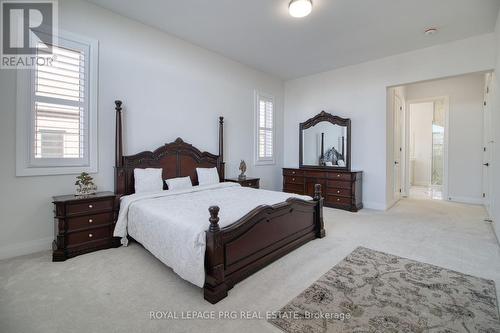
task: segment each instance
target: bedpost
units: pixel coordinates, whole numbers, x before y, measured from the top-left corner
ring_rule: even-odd
[[[321,194],[321,184],[315,184],[314,201],[318,202],[317,203],[315,209],[316,234],[317,238],[324,238],[325,236],[324,224],[323,217],[323,198]]]
[[[122,167],[123,148],[122,137],[122,101],[116,99],[115,104],[116,117],[115,150],[115,166],[118,167]]]
[[[122,126],[122,101],[116,99],[115,104],[116,117],[115,132],[115,194],[120,195],[125,194],[125,182],[123,170],[123,149]]]
[[[212,206],[209,208],[210,216],[210,226],[206,234],[205,274],[204,294],[204,298],[211,303],[214,304],[227,296],[227,286],[224,280],[224,256],[222,244],[222,234],[218,223],[219,219],[218,214],[220,210],[218,206]]]
[[[225,173],[224,152],[223,128],[224,126],[224,117],[220,115],[219,120],[219,163],[218,170],[219,168],[220,182],[224,181],[225,177],[224,173]]]

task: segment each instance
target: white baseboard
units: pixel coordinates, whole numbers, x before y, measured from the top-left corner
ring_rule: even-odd
[[[410,188],[412,186],[427,187],[430,187],[431,185],[431,183],[427,182],[412,182],[414,183],[410,184]]]
[[[384,210],[388,210],[392,208],[398,201],[399,203],[400,198],[396,199],[392,201],[387,204]]]
[[[491,227],[492,229],[498,244],[500,245],[500,230],[498,230],[494,221],[491,223]]]
[[[51,249],[53,238],[46,238],[42,239],[25,242],[19,243],[0,247],[0,260],[19,256],[34,253]]]
[[[450,200],[447,201],[449,201],[461,203],[465,203],[479,205],[483,205],[484,203],[483,198],[471,197],[464,197],[454,196],[450,196]]]
[[[387,205],[385,203],[373,202],[363,202],[363,207],[369,209],[384,211],[387,209]]]

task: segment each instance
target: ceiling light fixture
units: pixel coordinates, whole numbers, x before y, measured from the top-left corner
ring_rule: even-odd
[[[293,17],[297,18],[301,18],[306,16],[310,14],[312,10],[312,1],[310,0],[291,0],[289,4],[289,14]]]
[[[430,36],[436,34],[438,31],[438,29],[434,27],[429,28],[425,29],[424,34]]]

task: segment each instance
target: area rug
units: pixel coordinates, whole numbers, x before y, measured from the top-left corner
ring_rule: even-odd
[[[339,332],[378,332],[382,333],[403,332],[476,332],[487,333],[500,332],[500,322],[494,281],[492,281],[412,260],[365,248],[359,247],[283,308],[271,314],[269,321],[286,332],[294,333]]]

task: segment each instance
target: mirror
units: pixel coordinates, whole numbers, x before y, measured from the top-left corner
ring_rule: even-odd
[[[346,119],[331,115],[323,111],[316,116],[300,124],[300,167],[330,168],[345,169],[350,170],[350,119]]]

